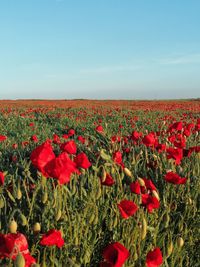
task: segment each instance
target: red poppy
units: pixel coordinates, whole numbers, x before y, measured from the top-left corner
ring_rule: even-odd
[[[143,144],[147,146],[151,146],[155,145],[156,141],[154,133],[149,133],[148,135],[144,136],[144,138],[142,140]]]
[[[4,183],[5,178],[3,172],[0,171],[0,185],[1,187]]]
[[[17,149],[18,146],[15,142],[12,146],[13,149]]]
[[[183,127],[183,126],[182,122],[177,122],[173,123],[171,126],[170,124],[169,131],[171,132],[175,130],[177,131],[181,131]]]
[[[40,244],[46,246],[52,246],[56,245],[59,248],[63,246],[64,244],[64,239],[62,237],[60,230],[59,230],[52,229],[47,232],[47,233],[43,235],[41,241],[40,239]]]
[[[36,260],[29,254],[31,253],[26,253],[28,254],[23,254],[23,256],[25,260],[25,267],[29,267],[34,266],[32,264],[36,263]]]
[[[122,153],[119,151],[117,151],[113,153],[113,161],[117,164],[123,167],[124,167],[124,163],[122,161]]]
[[[34,149],[31,154],[30,157],[31,160],[33,165],[41,172],[43,173],[43,175],[47,176],[46,172],[45,174],[44,168],[47,164],[48,163],[55,158],[55,153],[54,155],[53,149],[51,145],[48,141],[47,141],[42,144]]]
[[[60,138],[57,134],[53,134],[53,143],[56,144],[60,144]]]
[[[129,252],[121,243],[117,242],[116,242],[109,245],[104,249],[103,253],[103,257],[109,265],[102,265],[104,266],[121,267],[122,267],[125,262],[128,258],[129,256]]]
[[[157,198],[152,196],[148,194],[142,194],[142,205],[144,205],[147,209],[149,213],[152,213],[153,209],[155,209],[159,208],[160,204]]]
[[[100,133],[103,133],[104,131],[103,127],[100,125],[96,127],[96,131]]]
[[[0,234],[0,258],[9,257],[10,257],[13,259],[15,259],[18,253],[20,252],[24,254],[28,254],[29,252],[28,247],[28,243],[26,238],[23,234],[19,233],[13,234],[14,233],[10,233],[4,235]]]
[[[74,129],[70,129],[68,132],[68,135],[69,137],[74,135],[75,134],[75,130]]]
[[[185,184],[187,180],[187,178],[182,178],[177,174],[173,172],[167,172],[164,178],[165,180],[166,181],[173,184]]]
[[[145,183],[146,188],[151,191],[155,190],[156,192],[157,190],[155,186],[151,180],[146,178],[142,178]]]
[[[90,167],[91,165],[90,161],[88,159],[87,155],[83,152],[79,153],[75,158],[74,161],[77,165],[77,167],[86,169]]]
[[[46,164],[44,169],[46,174],[50,177],[58,179],[60,184],[65,184],[69,182],[71,174],[78,171],[76,167],[76,164],[71,160],[66,152],[63,152],[57,157],[52,160],[47,164]]]
[[[146,259],[146,266],[149,267],[158,267],[162,265],[163,261],[163,259],[161,251],[159,247],[157,247],[152,251],[148,252]]]
[[[83,145],[85,142],[85,138],[81,136],[78,136],[77,140],[78,139]]]
[[[60,147],[62,148],[60,149],[70,154],[76,154],[77,150],[76,144],[74,140],[71,140],[69,141],[62,144],[61,145]]]
[[[111,186],[115,183],[115,181],[110,174],[107,173],[106,175],[106,179],[102,182],[101,180],[101,183],[102,185]]]
[[[183,149],[179,148],[175,148],[169,147],[171,148],[167,148],[167,158],[170,159],[174,159],[176,164],[178,165],[180,164],[183,157]]]
[[[136,142],[136,140],[137,142],[142,135],[142,133],[141,132],[133,131],[131,137],[132,140]]]
[[[132,193],[139,194],[141,193],[141,190],[140,185],[138,181],[134,181],[136,182],[132,182],[130,185],[130,189]]]
[[[35,135],[34,134],[31,138],[31,140],[35,142],[36,144],[38,141],[38,137]]]
[[[4,135],[0,135],[0,142],[6,140],[7,138],[8,137]]]
[[[120,211],[122,217],[126,219],[135,214],[135,213],[138,209],[137,205],[132,201],[126,200],[122,200],[118,205],[118,207]]]

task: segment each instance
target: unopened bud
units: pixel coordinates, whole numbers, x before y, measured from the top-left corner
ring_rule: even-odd
[[[184,241],[182,237],[179,237],[177,240],[177,244],[179,248],[182,248],[184,244]]]
[[[159,201],[160,201],[160,198],[157,192],[158,191],[153,190],[152,193],[153,196]]]
[[[139,177],[138,176],[138,181],[141,187],[142,185],[144,188],[145,184],[145,183],[143,179]]]
[[[124,171],[124,172],[128,177],[132,177],[132,175],[131,171],[127,168],[125,166]]]
[[[15,267],[25,267],[25,260],[22,254],[20,253],[19,253],[16,258],[14,264]]]
[[[36,222],[33,227],[33,232],[35,233],[39,233],[41,231],[41,227],[40,223]]]
[[[17,228],[18,226],[16,221],[14,220],[12,220],[9,225],[9,232],[12,233],[16,233],[17,232]]]

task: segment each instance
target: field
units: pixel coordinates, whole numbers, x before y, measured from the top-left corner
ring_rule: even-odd
[[[199,192],[200,188],[200,100],[154,101],[102,101],[76,100],[66,101],[23,100],[19,101],[0,101],[0,267],[34,267],[38,266],[45,267],[145,267],[200,267],[200,260],[199,244],[200,236]]]

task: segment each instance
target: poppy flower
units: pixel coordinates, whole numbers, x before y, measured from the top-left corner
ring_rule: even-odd
[[[164,178],[165,180],[166,181],[173,184],[185,184],[187,180],[187,178],[182,178],[177,174],[173,172],[167,172]]]
[[[68,132],[68,136],[70,137],[74,135],[75,134],[75,130],[74,129],[70,129]]]
[[[77,167],[76,169],[76,164],[71,160],[66,152],[62,152],[59,156],[50,161],[49,163],[45,165],[44,169],[46,174],[50,177],[58,179],[60,184],[65,184],[69,182],[70,181],[70,177],[72,173],[78,172]]]
[[[71,140],[62,144],[61,144],[60,148],[62,148],[60,149],[68,153],[69,154],[76,154],[77,150],[76,144],[74,140]]]
[[[155,145],[156,141],[154,133],[149,133],[148,135],[144,136],[144,138],[142,140],[143,144],[147,146],[151,146]]]
[[[58,230],[52,229],[47,232],[47,233],[43,235],[40,241],[40,244],[46,246],[52,246],[56,245],[59,248],[63,246],[64,244],[64,239],[62,237],[60,230]]]
[[[74,162],[76,163],[77,167],[85,169],[89,168],[91,165],[90,161],[88,159],[87,155],[83,152],[80,153],[75,157]]]
[[[176,130],[177,131],[181,131],[183,127],[183,126],[182,122],[176,122],[171,125],[170,126],[168,130],[171,132]]]
[[[115,181],[110,174],[108,174],[107,172],[106,177],[104,181],[101,181],[101,184],[107,186],[112,186],[115,182]]]
[[[35,135],[34,134],[31,138],[31,140],[35,142],[36,144],[38,141],[38,137]]]
[[[28,243],[26,238],[23,234],[19,233],[9,233],[4,235],[0,234],[0,258],[9,257],[10,257],[13,259],[15,259],[18,253],[20,252],[24,254],[28,254],[29,252],[28,247]]]
[[[111,265],[102,265],[105,266],[118,267],[122,267],[125,262],[128,258],[130,253],[129,252],[122,244],[118,242],[113,242],[115,243],[110,244],[104,249],[103,253],[103,257],[107,263]]]
[[[180,164],[183,157],[183,149],[179,148],[175,148],[169,147],[171,148],[167,148],[167,158],[170,159],[174,159],[176,164],[178,165]]]
[[[135,214],[135,213],[138,209],[137,205],[132,201],[126,200],[122,200],[118,205],[118,207],[122,217],[126,219]]]
[[[42,172],[44,176],[47,176],[46,172],[45,174],[44,168],[47,164],[49,162],[55,158],[55,153],[54,155],[53,149],[51,145],[48,141],[47,141],[42,144],[34,149],[31,154],[30,157],[31,160],[33,165],[41,172]]]
[[[1,187],[4,183],[5,178],[3,172],[0,171],[0,185]]]
[[[146,259],[146,266],[149,267],[158,267],[162,265],[163,261],[163,259],[161,251],[159,247],[157,247],[152,251],[148,252]]]
[[[131,137],[132,140],[136,142],[136,141],[140,140],[139,139],[142,135],[142,133],[135,131],[133,131]]]
[[[100,125],[96,127],[96,131],[100,133],[103,133],[104,131],[103,127]]]
[[[0,135],[0,142],[1,142],[7,139],[7,136],[3,135]]]
[[[34,266],[32,264],[36,263],[36,261],[34,257],[32,257],[30,253],[26,253],[28,254],[23,254],[23,256],[25,260],[25,267],[29,267]]]
[[[157,191],[156,187],[155,186],[151,180],[146,178],[142,178],[145,183],[145,186],[148,190],[153,191],[153,190]]]
[[[131,192],[139,195],[141,192],[141,190],[140,185],[138,181],[134,181],[136,182],[132,182],[130,185],[130,190]]]
[[[54,134],[53,137],[53,143],[56,144],[60,144],[60,137],[56,134]]]
[[[113,153],[113,160],[116,164],[121,166],[124,167],[124,163],[122,161],[122,153],[119,151],[117,151]]]
[[[142,205],[146,207],[149,213],[152,213],[153,209],[155,209],[159,208],[160,204],[157,198],[152,196],[148,194],[142,194]]]
[[[86,139],[84,137],[80,136],[77,137],[78,141],[79,141],[83,144],[84,144]]]

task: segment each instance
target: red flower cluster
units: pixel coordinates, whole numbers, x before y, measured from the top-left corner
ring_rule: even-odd
[[[129,217],[134,215],[138,209],[137,205],[132,201],[126,200],[122,200],[118,205],[118,207],[122,217],[126,219],[129,218]]]
[[[177,174],[173,172],[167,172],[164,178],[165,180],[166,181],[173,184],[185,184],[187,180],[187,178],[182,178]]]
[[[60,231],[58,230],[52,229],[47,232],[47,233],[43,235],[41,241],[40,239],[40,244],[46,246],[54,246],[54,245],[58,247],[59,248],[63,246],[64,244],[64,239],[63,239]]]
[[[129,252],[121,243],[117,242],[116,242],[109,245],[104,249],[103,253],[103,257],[105,261],[100,263],[100,267],[108,267],[106,266],[113,267],[122,267],[125,262],[128,258],[129,256]]]
[[[149,267],[158,267],[162,265],[163,261],[162,253],[161,252],[159,247],[157,247],[152,251],[148,252],[146,259],[146,266]]]
[[[11,233],[3,235],[4,234],[0,234],[0,259],[3,258],[11,258],[13,261],[16,258],[19,252],[23,255],[26,264],[25,267],[29,267],[34,263],[36,263],[36,261],[30,254],[28,247],[28,243],[26,238],[23,234],[19,233],[14,234],[12,233]]]

